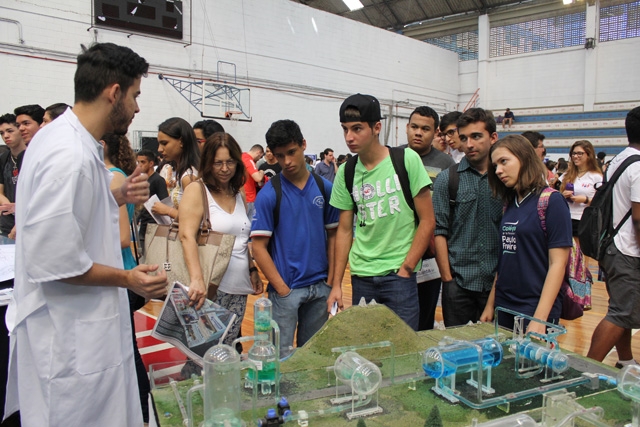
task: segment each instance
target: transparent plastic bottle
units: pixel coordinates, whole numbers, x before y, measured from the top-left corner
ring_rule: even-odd
[[[275,383],[276,379],[276,365],[278,362],[278,358],[275,346],[272,343],[271,337],[272,333],[271,321],[272,317],[272,303],[266,298],[262,297],[255,302],[254,307],[254,335],[265,335],[269,338],[265,340],[256,340],[248,353],[248,359],[256,365],[258,376],[258,382],[262,394],[270,394]],[[245,383],[245,388],[249,388],[253,387],[254,377],[253,371],[248,371]]]
[[[455,373],[461,373],[498,366],[502,362],[503,352],[501,344],[493,338],[483,338],[470,342],[459,341],[449,345],[430,348],[423,353],[423,369],[426,374],[433,378],[440,378],[447,377]],[[478,346],[482,349],[481,361],[482,367],[479,366]]]
[[[337,378],[342,382],[351,386],[353,392],[361,396],[367,396],[376,392],[381,384],[382,376],[380,369],[375,364],[364,358],[355,352],[349,351],[340,355],[336,360],[334,367],[334,371]]]
[[[221,344],[208,349],[204,357],[204,384],[205,388],[204,401],[204,418],[206,427],[237,427],[244,426],[244,422],[240,419],[241,411],[241,403],[240,382],[242,365],[238,354],[235,349],[227,345]]]
[[[520,355],[530,360],[548,367],[558,374],[566,371],[569,367],[569,360],[567,355],[558,350],[554,350],[533,342],[529,342],[519,346],[519,351]]]

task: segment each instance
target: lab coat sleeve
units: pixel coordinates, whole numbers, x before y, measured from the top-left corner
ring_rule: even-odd
[[[92,178],[77,170],[48,182],[40,183],[29,198],[26,208],[22,240],[24,253],[27,260],[25,264],[28,280],[33,283],[38,283],[64,279],[81,275],[90,269],[93,263],[86,249],[90,243],[84,241],[83,230],[89,222],[93,192]]]

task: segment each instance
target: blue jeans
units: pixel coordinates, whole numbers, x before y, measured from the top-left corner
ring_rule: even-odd
[[[352,305],[357,305],[363,296],[368,304],[373,298],[378,303],[386,305],[390,309],[414,330],[418,330],[420,311],[416,275],[414,272],[409,278],[400,277],[395,273],[391,273],[385,276],[363,277],[352,275]]]
[[[292,353],[294,336],[297,327],[296,347],[301,347],[324,325],[328,318],[326,301],[332,288],[324,280],[306,287],[292,289],[289,295],[282,297],[272,290],[269,291],[269,299],[272,303],[272,317],[280,327],[280,358],[286,358]]]

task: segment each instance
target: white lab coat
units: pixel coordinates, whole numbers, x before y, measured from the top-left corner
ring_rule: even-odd
[[[60,280],[83,274],[95,263],[122,268],[118,221],[118,206],[109,189],[112,174],[104,168],[102,148],[80,123],[70,108],[65,114],[40,131],[32,141],[22,165],[16,199],[17,203],[16,219],[17,227],[15,293],[7,315],[7,323],[10,330],[10,360],[5,415],[20,409],[23,427],[66,426],[143,426],[133,355],[132,339],[127,292],[124,288],[70,285]]]

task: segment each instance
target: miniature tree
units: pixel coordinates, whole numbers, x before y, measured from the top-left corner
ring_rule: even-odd
[[[437,405],[434,405],[430,413],[425,422],[424,427],[443,427],[442,419],[441,418],[438,407]]]
[[[359,419],[356,427],[366,427],[366,423],[364,419]]]

